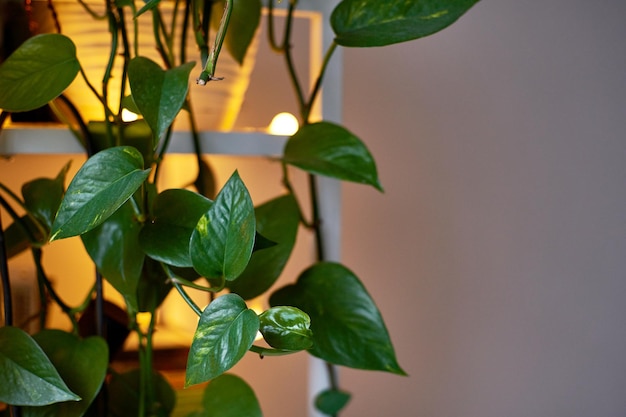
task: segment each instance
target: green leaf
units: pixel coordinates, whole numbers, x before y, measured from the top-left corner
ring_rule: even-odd
[[[197,415],[204,417],[262,417],[260,405],[252,389],[244,380],[237,376],[230,374],[224,374],[211,381],[205,389],[203,396],[203,402],[204,410]]]
[[[382,46],[421,38],[435,33],[442,30],[453,23],[475,4],[479,1],[477,0],[343,0],[334,10],[331,16],[331,25],[336,35],[335,42],[342,46],[353,47],[365,47]]]
[[[137,150],[131,147],[117,147],[104,150],[89,158],[78,172],[70,184],[53,225],[51,240],[59,239],[82,234],[94,228],[103,222],[131,197],[149,175],[149,170],[142,170],[143,164],[143,158]]]
[[[57,34],[43,34],[27,39],[0,67],[0,108],[12,112],[19,112],[31,110],[41,107],[61,94],[72,82],[78,73],[79,69],[75,46],[70,39],[63,35]]]
[[[202,215],[208,211],[213,202],[205,197],[194,192],[182,189],[170,189],[162,192],[155,199],[152,213],[153,221],[145,225],[139,236],[139,243],[147,255],[156,260],[178,267],[191,267],[192,263],[189,250],[190,240],[195,227]]]
[[[316,397],[315,404],[316,409],[327,415],[332,416],[337,415],[348,403],[351,397],[350,393],[339,390],[329,389],[319,393]]]
[[[248,309],[243,299],[235,294],[227,294],[217,298],[207,306],[201,315],[197,329],[194,335],[188,358],[185,386],[201,383],[217,377],[231,368],[243,357],[253,343],[259,328],[259,318],[253,310]]]
[[[198,193],[209,198],[214,198],[216,193],[216,180],[215,175],[212,168],[205,160],[201,159],[198,163],[198,174],[193,184]]]
[[[149,0],[147,1],[146,1],[143,7],[138,11],[136,13],[134,16],[135,19],[144,13],[157,7],[159,4],[161,0]]]
[[[139,56],[131,60],[129,66],[129,80],[133,98],[135,102],[151,129],[155,138],[160,138],[171,124],[182,107],[188,92],[188,80],[190,72],[195,64],[194,62],[186,63],[178,67],[167,70],[163,70],[159,65],[147,58]]]
[[[52,415],[59,417],[80,417],[85,414],[89,406],[95,398],[101,387],[107,372],[109,354],[107,345],[104,339],[94,336],[82,340],[72,334],[58,330],[44,330],[33,337],[47,355],[71,390],[79,395],[83,399],[78,402],[67,402],[54,404],[43,407],[27,407],[23,409],[23,417],[44,417]]]
[[[131,204],[127,201],[103,223],[81,236],[82,241],[87,252],[103,276],[125,299],[130,311],[137,311],[138,307],[137,300],[137,286],[141,274],[145,256],[139,245],[138,237],[141,229],[141,224],[135,220],[135,213]]]
[[[285,162],[298,167],[308,172],[338,179],[371,185],[382,191],[377,172],[375,161],[363,142],[343,127],[329,122],[320,122],[304,126],[286,142],[283,158]]]
[[[253,252],[246,268],[236,280],[228,282],[227,287],[245,299],[251,299],[263,293],[273,285],[282,272],[289,258],[295,243],[300,218],[299,209],[295,198],[291,195],[285,195],[272,200],[261,205],[255,209],[256,216],[257,232],[277,244],[262,250]]]
[[[312,335],[310,328],[310,319],[308,315],[298,308],[287,306],[276,306],[265,311],[259,316],[260,322],[260,330],[264,338],[269,345],[277,349],[292,350],[296,351],[310,348],[313,344]]]
[[[136,417],[140,415],[139,411],[141,382],[141,374],[139,369],[134,369],[124,373],[115,373],[108,385],[108,407],[110,416],[121,417]],[[155,391],[152,405],[148,400],[148,394],[144,398],[144,409],[146,415],[155,416],[170,416],[175,406],[176,399],[176,395],[174,390],[165,378],[160,373],[154,372],[150,376]]]
[[[5,243],[7,251],[7,257],[10,258],[17,255],[31,246],[31,241],[27,233],[19,222],[14,222],[4,231],[5,235]],[[27,215],[20,218],[27,228],[30,230],[34,237],[36,242],[42,244],[46,242],[49,236],[43,236],[33,219]]]
[[[311,319],[311,329],[313,333],[313,347],[308,351],[314,355],[332,363],[359,369],[378,370],[404,375],[404,371],[399,366],[385,325],[377,307],[358,278],[349,270],[340,264],[328,262],[322,262],[312,266],[301,274],[296,284],[283,287],[270,296],[270,305],[292,305],[308,313]]]
[[[140,119],[130,122],[126,122],[119,125],[113,124],[103,121],[90,121],[87,126],[89,132],[93,141],[94,151],[96,152],[119,145],[135,147],[141,153],[144,160],[144,166],[150,166],[154,159],[153,144],[154,142],[150,128],[144,119]],[[115,142],[119,139],[119,143]]]
[[[15,327],[4,326],[0,328],[0,378],[2,382],[0,386],[0,401],[8,404],[40,406],[66,401],[79,401],[80,397],[69,389],[39,345],[25,332]]]
[[[190,253],[194,268],[202,275],[208,278],[223,278],[230,281],[238,277],[246,267],[251,255],[254,243],[255,231],[255,220],[253,204],[247,189],[236,171],[218,194],[215,201],[204,215],[199,220],[191,236]]]
[[[62,169],[55,179],[41,178],[23,184],[22,189],[22,194],[24,198],[24,202],[28,212],[46,227],[48,231],[51,230],[55,215],[62,201],[65,189],[65,179],[70,163],[67,163]]]
[[[153,312],[161,305],[172,288],[172,284],[169,280],[163,269],[162,264],[146,256],[141,276],[138,285],[137,293],[138,305],[138,311],[143,312]]]
[[[233,9],[224,41],[224,45],[230,54],[239,64],[243,64],[246,53],[256,33],[260,21],[262,5],[260,0],[234,0]],[[212,24],[215,29],[218,27],[224,10],[224,1],[214,2],[212,14]]]

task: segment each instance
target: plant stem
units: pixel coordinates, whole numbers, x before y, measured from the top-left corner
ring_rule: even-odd
[[[172,279],[172,283],[175,288],[179,293],[184,300],[189,306],[198,316],[202,316],[202,311],[199,307],[191,298],[185,291],[177,281],[173,280]]]
[[[286,22],[285,35],[282,47],[285,57],[287,68],[298,99],[299,107],[303,125],[309,124],[312,107],[320,93],[326,69],[338,45],[334,41],[325,54],[321,68],[313,88],[310,93],[308,101],[305,101],[291,56],[290,40],[293,15],[297,0],[291,0]],[[322,233],[320,225],[323,220],[320,218],[319,199],[319,194],[318,187],[315,175],[309,173],[308,178],[312,217],[311,223],[315,234],[316,258],[318,262],[324,261],[326,257]],[[336,368],[333,364],[326,362],[327,371],[330,388],[334,390],[339,389],[336,372]],[[285,167],[285,178],[287,178]],[[288,185],[288,178],[286,182]]]
[[[216,35],[213,47],[211,49],[207,58],[206,64],[197,81],[199,85],[205,85],[208,81],[215,80],[220,80],[221,78],[214,76],[218,59],[228,26],[233,8],[233,0],[226,0],[223,13]]]
[[[302,117],[303,110],[306,106],[306,102],[304,96],[296,70],[293,61],[291,50],[291,37],[292,33],[293,17],[297,4],[297,0],[291,0],[289,5],[283,40],[282,49],[292,85],[296,94],[298,104]],[[307,122],[303,117],[303,123]]]
[[[4,317],[5,325],[9,326],[13,325],[12,303],[11,288],[9,279],[8,262],[4,231],[2,225],[1,216],[0,219],[0,277],[3,291],[4,313]]]
[[[309,100],[305,106],[303,112],[302,116],[304,120],[308,122],[310,118],[310,114],[315,101],[318,96],[321,89],[322,84],[326,69],[338,45],[333,41],[330,46],[325,55],[320,72],[317,78],[314,86],[309,96]]]
[[[274,0],[268,0],[268,29],[267,33],[269,46],[275,52],[283,53],[283,46],[278,44],[276,41],[274,25]]]

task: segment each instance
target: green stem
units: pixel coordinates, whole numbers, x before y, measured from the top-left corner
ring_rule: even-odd
[[[295,67],[291,51],[291,41],[293,21],[293,17],[297,4],[297,0],[292,0],[289,5],[285,27],[282,49],[292,85],[296,94],[298,105],[302,114],[306,106],[306,102]]]
[[[175,288],[179,293],[183,299],[189,306],[198,316],[202,316],[202,311],[198,306],[184,290],[179,283],[173,280],[172,283]]]
[[[201,13],[203,10],[203,0],[188,0],[191,1],[192,26],[194,29],[194,37],[198,48],[200,52],[201,60],[201,64],[203,67],[206,65],[207,59],[209,53],[208,46],[208,34],[202,31],[202,24]]]
[[[309,96],[309,100],[304,107],[302,116],[305,123],[308,123],[310,118],[310,114],[314,104],[320,92],[326,70],[331,59],[338,45],[333,41],[330,46],[325,55],[320,72],[317,78],[314,86]]]
[[[300,351],[287,350],[268,348],[263,347],[255,345],[252,345],[249,349],[249,351],[259,354],[261,358],[265,356],[282,356],[292,354]]]
[[[308,221],[305,216],[297,197],[297,194],[290,180],[289,175],[288,167],[287,162],[281,161],[281,165],[283,174],[282,182],[284,187],[286,188],[288,192],[296,201],[298,208],[299,215],[300,221],[304,226],[310,229],[315,227],[315,225],[312,221]]]
[[[316,99],[319,95],[326,69],[334,52],[336,51],[337,44],[333,42],[327,51],[323,60],[322,67],[307,101],[304,98],[291,56],[290,37],[293,18],[293,12],[296,6],[297,0],[291,0],[286,22],[285,37],[283,44],[283,50],[288,71],[298,100],[301,118],[304,125],[309,124],[311,111]],[[319,210],[319,193],[315,175],[309,173],[308,177],[312,216],[312,225],[315,233],[316,257],[318,261],[322,261],[326,258],[320,225],[321,221]],[[337,379],[335,366],[327,362],[326,364],[330,388],[336,390],[339,388]]]
[[[1,216],[0,219],[0,275],[1,287],[3,290],[4,322],[5,325],[9,326],[13,325],[13,316],[11,288],[10,284],[8,268],[8,258],[5,241],[5,234],[2,225]]]
[[[226,0],[223,14],[215,38],[214,44],[209,53],[204,69],[201,73],[197,81],[198,85],[205,85],[208,81],[215,80],[219,80],[223,79],[214,76],[217,64],[217,62],[229,23],[233,8],[233,0]]]
[[[126,88],[126,84],[128,80],[127,76],[130,59],[130,43],[129,43],[125,20],[124,11],[122,8],[117,8],[119,19],[119,27],[121,34],[122,38],[123,52],[122,51],[123,59],[123,63],[119,100],[118,114],[120,121],[123,105],[123,99],[125,94]],[[120,136],[122,133],[120,128],[120,130]]]
[[[283,47],[276,42],[275,30],[274,25],[274,0],[268,0],[268,28],[267,32],[268,42],[271,49],[275,52],[281,53],[284,51]]]
[[[175,275],[167,265],[162,263],[162,267],[165,273],[168,278],[172,283],[174,287],[179,293],[183,299],[189,306],[198,316],[202,316],[202,311],[197,305],[185,291],[179,283],[181,279]]]
[[[27,236],[31,245],[36,246],[44,244],[38,240],[34,232],[30,229],[26,223],[1,195],[0,197],[0,205],[4,207],[10,216],[18,226],[20,226]],[[40,221],[33,216],[31,216],[28,210],[22,201],[9,189],[0,182],[0,189],[4,191],[18,203],[22,209],[24,209],[42,237],[44,237],[48,235],[46,228],[42,225]]]
[[[169,44],[169,37],[163,25],[163,21],[160,12],[157,8],[152,9],[153,29],[153,33],[156,44],[156,48],[160,55],[166,68],[169,69],[173,67],[173,59],[171,55],[171,51],[165,48],[164,44],[161,38],[161,33],[165,38],[165,44]]]

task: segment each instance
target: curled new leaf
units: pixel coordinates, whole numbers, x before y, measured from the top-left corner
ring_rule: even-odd
[[[453,23],[479,0],[343,0],[335,9],[331,16],[331,24],[336,35],[335,42],[343,46],[354,47],[365,47],[382,46],[416,39],[430,35],[442,30]]]
[[[269,345],[277,349],[290,350],[294,351],[307,349],[312,346],[312,333],[310,329],[310,319],[308,315],[298,308],[287,306],[277,306],[265,311],[259,316],[260,322],[260,330],[264,338]]]

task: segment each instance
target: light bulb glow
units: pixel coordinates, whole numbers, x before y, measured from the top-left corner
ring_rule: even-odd
[[[134,121],[138,119],[138,115],[135,113],[125,108],[123,109],[122,110],[121,117],[124,122],[130,122]]]
[[[296,117],[290,113],[286,112],[281,112],[274,116],[270,124],[268,129],[270,134],[286,136],[290,136],[296,133],[299,127],[299,123]]]

